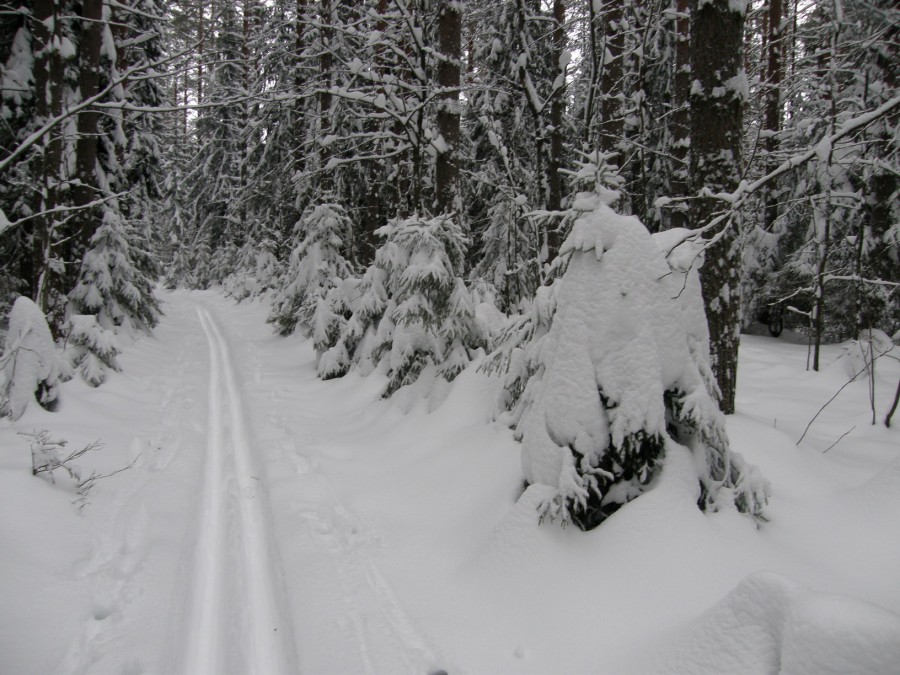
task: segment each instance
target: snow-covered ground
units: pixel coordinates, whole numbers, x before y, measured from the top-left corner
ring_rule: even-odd
[[[900,430],[871,425],[866,380],[854,381],[822,412],[798,447],[795,443],[818,410],[848,379],[839,346],[827,348],[823,373],[805,371],[806,348],[785,338],[743,336],[737,413],[727,421],[732,444],[773,483],[768,523],[759,528],[734,511],[703,515],[696,507],[696,474],[687,455],[671,454],[657,486],[589,533],[536,522],[535,505],[521,499],[520,449],[507,429],[490,421],[497,382],[470,369],[460,376],[437,411],[415,386],[387,402],[377,400],[384,378],[350,376],[325,383],[316,378],[313,350],[303,339],[272,336],[263,303],[234,304],[215,293],[163,293],[165,316],[154,335],[127,347],[119,359],[124,371],[94,390],[76,380],[63,385],[56,414],[32,405],[19,421],[0,420],[0,673],[240,673],[375,674],[727,673],[900,673]],[[81,511],[66,478],[54,485],[30,473],[29,444],[18,433],[42,429],[78,448],[99,438],[105,447],[78,460],[84,472],[107,473],[135,461],[134,467],[98,482]],[[881,422],[900,376],[900,362],[885,357],[877,363],[876,402]]]

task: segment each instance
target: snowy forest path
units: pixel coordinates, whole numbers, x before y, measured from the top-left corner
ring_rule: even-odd
[[[252,439],[245,415],[245,407],[228,344],[218,323],[209,310],[199,305],[197,313],[208,342],[209,362],[207,439],[202,500],[194,566],[191,606],[186,624],[187,636],[183,670],[192,673],[240,672],[267,675],[296,672],[296,659],[290,637],[292,633],[289,610],[283,603],[283,579],[271,533],[271,516],[263,473],[256,464]]]
[[[341,406],[329,403],[311,366],[306,346],[274,336],[252,307],[221,304],[217,298],[197,296],[197,313],[209,341],[210,359],[206,481],[213,485],[223,481],[215,475],[228,466],[228,457],[213,453],[213,446],[235,442],[235,459],[254,458],[259,464],[237,473],[252,476],[244,490],[260,490],[264,495],[264,529],[269,533],[255,545],[268,554],[269,583],[284,590],[278,599],[284,603],[277,635],[292,647],[283,660],[290,672],[419,675],[441,672],[448,665],[429,637],[405,608],[375,559],[385,546],[377,527],[363,514],[358,514],[340,497],[344,484],[328,468],[335,428],[347,423],[339,417]],[[226,573],[210,555],[223,544],[198,544],[193,593],[200,595],[200,584]],[[260,609],[258,618],[252,618],[260,645],[277,634],[267,632],[273,614]],[[194,634],[207,639],[210,634],[203,622],[220,632],[225,628],[195,612],[190,620]],[[201,516],[200,521],[214,533],[217,517]],[[222,507],[211,503],[201,507],[205,513],[223,513]],[[229,493],[211,491],[209,500],[225,499]],[[215,321],[227,311],[228,323]],[[193,604],[206,607],[200,597]],[[225,400],[217,403],[218,391]],[[216,653],[210,644],[206,653]]]
[[[139,341],[125,357],[125,373],[94,394],[114,399],[120,427],[110,439],[112,448],[126,447],[128,459],[110,458],[111,469],[135,458],[134,467],[101,484],[95,505],[86,512],[97,532],[72,574],[84,585],[86,595],[81,628],[56,672],[73,674],[158,672],[189,675],[280,674],[428,675],[454,669],[415,614],[409,612],[382,560],[393,553],[377,519],[356,503],[340,458],[367,451],[364,437],[344,446],[344,428],[369,424],[381,414],[370,405],[381,385],[373,381],[330,392],[315,376],[314,353],[308,342],[274,336],[265,322],[267,308],[260,303],[235,304],[217,292],[175,291],[165,296],[166,311],[154,336]]]

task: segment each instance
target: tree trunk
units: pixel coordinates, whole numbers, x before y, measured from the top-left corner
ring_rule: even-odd
[[[622,105],[624,77],[623,60],[625,36],[622,23],[623,19],[623,0],[614,0],[606,3],[603,19],[604,31],[604,62],[601,80],[600,123],[600,146],[602,151],[614,154],[610,161],[621,166],[621,158],[618,153],[621,145],[624,125]]]
[[[693,83],[691,94],[691,165],[692,193],[706,187],[714,193],[734,191],[738,183],[741,169],[741,146],[743,98],[741,80],[743,74],[741,57],[744,14],[729,0],[691,1],[691,63]],[[705,252],[705,261],[701,271],[701,283],[710,335],[712,364],[721,393],[720,405],[724,413],[734,413],[740,314],[740,252],[736,229],[727,217],[718,227],[706,234],[712,239]],[[721,203],[709,198],[693,200],[691,215],[692,227],[699,228],[710,223]]]
[[[690,136],[691,131],[690,116],[691,58],[690,27],[690,11],[689,0],[676,0],[675,39],[675,63],[673,109],[673,135],[672,154],[675,159],[671,182],[671,192],[673,197],[687,197],[689,190]],[[680,205],[671,211],[670,222],[671,227],[690,227],[687,206]]]
[[[563,114],[565,103],[565,67],[560,67],[566,44],[565,21],[565,0],[553,0],[553,11],[554,26],[553,33],[553,46],[554,64],[558,69],[550,106],[550,150],[547,166],[547,177],[548,191],[547,210],[552,211],[561,211],[563,187],[560,171],[563,161]],[[547,236],[548,260],[555,259],[560,246],[558,227],[548,226]]]
[[[778,134],[781,128],[781,83],[783,75],[783,7],[782,0],[769,0],[768,17],[767,58],[765,100],[765,128],[768,133],[765,139],[765,147],[767,155],[766,168],[767,173],[775,169],[778,163],[776,155],[779,148]],[[765,229],[771,232],[779,213],[777,193],[773,186],[767,186],[765,192]]]
[[[459,102],[461,67],[461,3],[456,0],[441,0],[438,11],[438,45],[439,61],[437,70],[438,104],[436,123],[438,133],[444,144],[437,154],[435,172],[435,204],[437,213],[444,214],[459,210],[459,179],[460,111]]]
[[[204,85],[204,63],[206,35],[206,29],[204,21],[204,0],[198,0],[197,5],[197,25],[198,41],[197,64],[197,104],[203,103],[204,95],[203,89]]]
[[[62,294],[61,277],[51,264],[56,254],[53,250],[56,223],[53,211],[59,204],[59,184],[62,179],[63,141],[58,127],[46,134],[42,146],[34,153],[33,170],[36,179],[40,181],[34,205],[34,213],[47,213],[35,218],[35,234],[32,247],[33,271],[32,290],[35,301],[46,316],[54,336],[58,335],[63,313],[59,301]],[[35,91],[36,123],[39,125],[62,114],[62,91],[64,84],[64,69],[60,52],[53,45],[58,36],[59,8],[56,0],[34,0],[34,51],[36,55],[33,72]]]
[[[321,0],[320,11],[320,52],[319,65],[322,84],[319,94],[319,137],[320,141],[331,133],[331,121],[332,95],[330,91],[332,83],[333,55],[332,51],[333,29],[333,17],[332,0]],[[319,195],[327,201],[333,199],[332,193],[334,188],[331,171],[325,167],[331,157],[330,144],[320,144],[319,155],[321,177],[319,183]]]
[[[79,258],[88,247],[97,226],[97,215],[95,210],[85,206],[98,197],[97,165],[99,112],[96,108],[88,107],[79,112],[77,117],[76,166],[77,181],[72,190],[75,205],[81,207],[75,220],[77,224],[77,244],[75,252]],[[80,99],[84,101],[96,95],[99,91],[100,75],[100,59],[103,25],[102,20],[103,0],[83,0],[81,21],[82,25],[78,54]]]

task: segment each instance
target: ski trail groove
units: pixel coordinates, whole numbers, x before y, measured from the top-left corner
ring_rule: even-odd
[[[210,365],[206,460],[199,532],[196,548],[192,598],[187,628],[187,648],[185,656],[185,672],[200,675],[232,671],[272,675],[293,672],[295,663],[291,646],[284,641],[293,634],[288,614],[280,604],[277,589],[281,580],[272,549],[267,497],[260,473],[254,465],[252,444],[244,415],[244,408],[228,345],[215,319],[205,308],[197,307],[197,313],[208,342]],[[234,651],[235,625],[244,648],[239,650],[240,664],[226,657]],[[228,547],[238,541],[238,550],[235,554]],[[237,484],[237,491],[228,491],[229,482]],[[229,520],[230,511],[237,515]]]

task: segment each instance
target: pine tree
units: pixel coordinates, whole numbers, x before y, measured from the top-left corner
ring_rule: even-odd
[[[484,337],[476,321],[472,297],[461,276],[465,257],[466,240],[460,226],[448,216],[439,216],[426,220],[414,217],[394,220],[378,232],[386,239],[376,253],[375,261],[355,290],[356,300],[346,303],[352,312],[335,344],[320,362],[320,374],[324,377],[339,375],[357,365],[364,373],[382,364],[389,379],[383,395],[390,396],[404,386],[414,383],[429,367],[441,380],[450,381],[471,361],[471,351],[484,346]]]
[[[338,286],[354,273],[354,264],[346,255],[346,243],[351,240],[352,224],[345,209],[335,204],[323,204],[311,208],[297,224],[295,234],[299,242],[291,255],[290,262],[284,281],[284,289],[275,300],[268,322],[275,325],[277,332],[282,335],[290,335],[299,327],[305,337],[310,337],[315,334],[322,321],[321,315],[316,321],[316,312],[324,312],[326,308],[319,302],[328,296],[330,290]],[[320,333],[317,349],[324,351],[331,347]],[[338,300],[332,294],[332,300]]]
[[[769,489],[753,468],[729,450],[724,420],[715,402],[716,386],[709,363],[708,343],[696,271],[691,271],[694,250],[669,264],[638,219],[613,213],[605,195],[581,196],[575,206],[582,211],[561,251],[571,257],[554,295],[555,310],[547,328],[534,334],[519,359],[524,360],[526,377],[508,381],[507,401],[515,401],[512,418],[523,445],[523,468],[527,483],[544,486],[539,517],[575,523],[582,529],[593,529],[623,505],[651,487],[674,443],[686,444],[694,455],[702,509],[713,509],[732,501],[740,511],[760,517]]]

